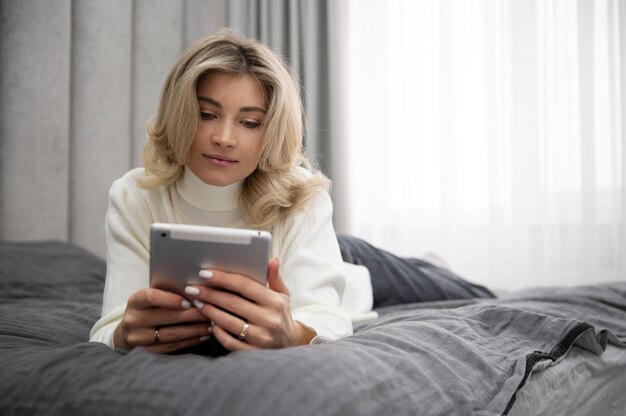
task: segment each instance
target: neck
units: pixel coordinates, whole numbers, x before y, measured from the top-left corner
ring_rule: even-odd
[[[189,169],[185,168],[183,174],[176,183],[177,190],[184,199],[195,207],[212,211],[230,211],[238,208],[239,202],[239,197],[243,183],[242,181],[226,186],[216,186],[205,183],[199,178]]]

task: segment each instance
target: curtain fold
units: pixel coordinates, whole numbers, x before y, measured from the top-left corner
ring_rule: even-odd
[[[348,204],[345,187],[346,167],[345,144],[345,125],[342,117],[345,97],[342,91],[342,81],[345,77],[345,0],[322,0],[318,1],[296,0],[233,0],[228,3],[228,24],[247,36],[256,38],[270,46],[290,63],[301,85],[307,122],[307,134],[304,140],[306,155],[333,181],[332,196],[335,204],[334,221],[337,230],[346,229]]]
[[[41,0],[1,0],[0,6],[0,166],[0,240],[30,240],[53,239],[67,241],[80,245],[101,256],[105,255],[104,224],[108,191],[113,181],[131,168],[140,165],[148,118],[155,112],[160,89],[168,71],[188,44],[226,24],[226,0],[117,0],[97,2],[86,0],[64,0],[52,2]]]
[[[624,187],[624,137],[622,127],[624,8],[617,0],[580,1],[554,0],[405,1],[353,0],[348,5],[350,83],[349,104],[350,187],[352,200],[351,229],[356,234],[402,254],[417,256],[432,249],[444,257],[459,274],[493,287],[509,287],[589,283],[626,278],[626,255]]]

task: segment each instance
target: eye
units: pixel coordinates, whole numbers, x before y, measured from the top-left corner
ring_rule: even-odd
[[[208,112],[200,112],[200,118],[203,120],[212,120],[216,118],[217,117],[213,114]]]
[[[256,121],[249,120],[245,120],[240,123],[245,127],[251,129],[258,128],[261,124],[260,122]]]

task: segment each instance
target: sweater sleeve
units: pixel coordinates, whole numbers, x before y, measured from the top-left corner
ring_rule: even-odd
[[[318,334],[311,343],[318,343],[338,339],[352,334],[353,329],[351,319],[341,307],[341,302],[346,286],[346,278],[340,251],[332,223],[332,203],[327,192],[321,192],[312,199],[303,210],[288,218],[276,237],[283,238],[280,251],[281,274],[290,289],[292,315],[294,319],[313,329]]]
[[[142,200],[137,192],[134,175],[129,175],[114,182],[109,192],[109,204],[105,221],[105,234],[107,246],[107,273],[102,306],[102,317],[94,325],[90,334],[90,340],[104,343],[113,348],[113,335],[116,328],[123,316],[128,298],[138,290],[149,286],[149,229],[151,222],[150,210],[146,202]]]

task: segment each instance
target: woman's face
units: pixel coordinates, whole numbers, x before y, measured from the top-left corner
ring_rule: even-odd
[[[201,78],[197,87],[197,97],[200,110],[200,122],[191,146],[186,165],[194,174],[207,184],[218,186],[226,186],[245,179],[256,169],[259,163],[263,138],[262,127],[268,106],[262,88],[256,79],[249,74],[239,75],[217,72]]]

